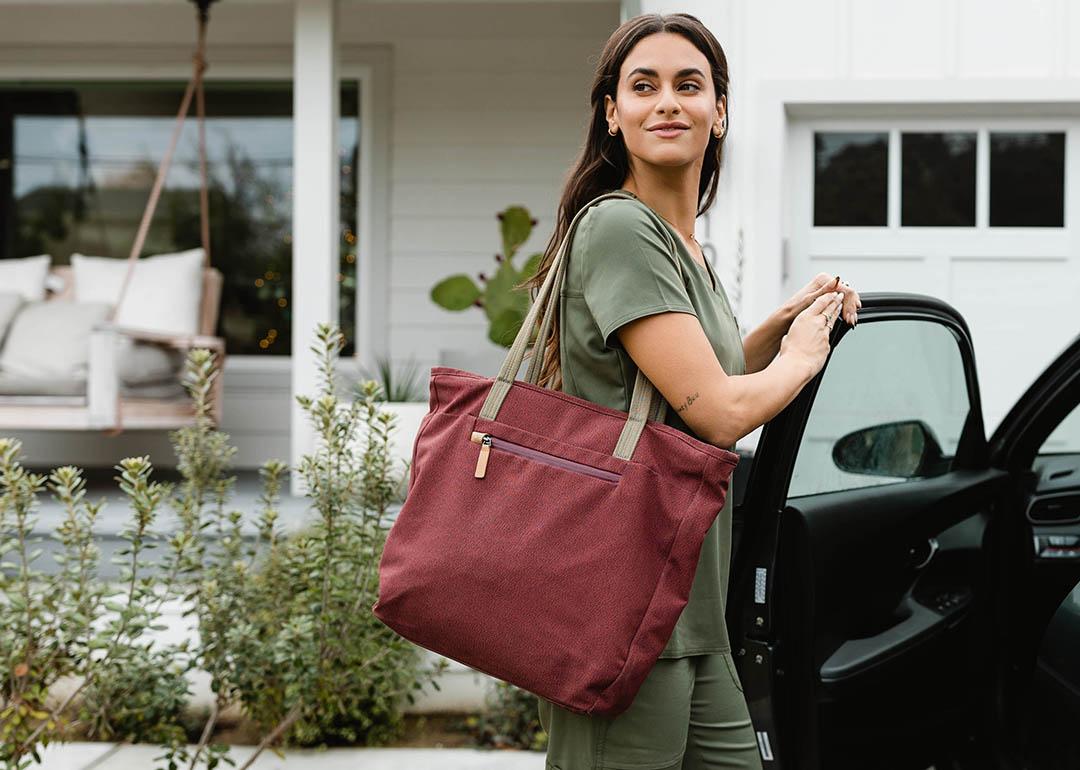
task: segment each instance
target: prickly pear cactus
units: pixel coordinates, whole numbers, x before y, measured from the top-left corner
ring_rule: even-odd
[[[521,327],[530,305],[529,293],[524,289],[514,290],[514,286],[528,279],[535,273],[543,254],[536,253],[528,257],[520,271],[513,265],[513,258],[520,247],[527,240],[537,222],[523,206],[511,206],[496,215],[500,225],[503,252],[495,254],[496,268],[492,274],[478,273],[479,284],[471,276],[461,273],[447,277],[433,287],[430,296],[435,303],[447,310],[462,311],[474,306],[482,308],[489,319],[488,338],[497,345],[509,348]]]

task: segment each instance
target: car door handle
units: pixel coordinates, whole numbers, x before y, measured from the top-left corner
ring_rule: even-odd
[[[909,558],[913,569],[918,570],[924,569],[931,561],[940,548],[938,540],[934,537],[929,537],[926,542],[926,545],[918,548],[911,548],[909,551]]]
[[[909,595],[901,602],[900,609],[905,618],[895,625],[874,636],[845,641],[820,667],[820,678],[823,683],[841,681],[884,662],[937,633],[944,627],[946,620],[945,616],[917,602]]]

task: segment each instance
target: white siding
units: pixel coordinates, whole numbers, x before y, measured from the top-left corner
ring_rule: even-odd
[[[862,291],[914,291],[938,296],[953,304],[968,320],[975,344],[988,433],[1037,374],[1080,328],[1080,169],[1075,158],[1080,138],[1080,5],[1071,0],[737,0],[642,1],[642,12],[686,11],[698,16],[716,34],[728,57],[732,79],[729,163],[720,175],[728,177],[711,215],[721,275],[730,286],[740,230],[746,270],[738,317],[747,328],[753,328],[819,270],[839,273]],[[966,128],[1067,131],[1065,230],[958,232],[919,243],[893,232],[838,238],[809,228],[810,185],[808,132],[823,126],[828,130],[907,127],[919,120],[925,131],[961,124]],[[1005,285],[1015,288],[1019,296],[1004,307]],[[756,444],[756,432],[739,445]]]

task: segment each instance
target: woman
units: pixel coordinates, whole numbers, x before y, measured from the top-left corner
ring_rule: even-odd
[[[777,415],[821,369],[829,351],[829,334],[837,316],[854,326],[860,297],[837,276],[820,275],[742,340],[725,292],[693,236],[695,219],[714,201],[727,122],[728,70],[725,55],[712,34],[693,15],[650,15],[629,19],[612,34],[601,55],[591,93],[593,114],[585,147],[560,201],[558,225],[535,276],[522,286],[539,288],[574,213],[598,194],[619,188],[635,197],[602,201],[584,214],[573,239],[557,316],[547,339],[536,344],[546,352],[538,383],[626,412],[639,366],[669,404],[664,422],[712,444],[734,450],[735,441]],[[689,600],[666,646],[628,710],[613,718],[577,714],[539,698],[539,716],[549,738],[546,766],[560,770],[761,767],[757,744],[733,661],[724,620],[733,493],[705,537]]]

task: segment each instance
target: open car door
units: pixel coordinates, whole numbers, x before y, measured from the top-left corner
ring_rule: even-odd
[[[766,768],[948,768],[960,756],[972,767],[995,767],[1012,748],[1010,735],[996,729],[1007,716],[1001,695],[1008,692],[1006,671],[1018,674],[1016,653],[1030,638],[1014,634],[1019,596],[1009,597],[1009,581],[1030,571],[1033,542],[1023,514],[1017,515],[1020,487],[1031,479],[991,463],[991,446],[985,435],[972,342],[965,320],[947,302],[916,294],[864,293],[858,329],[837,324],[827,365],[787,408],[764,427],[736,516],[736,543],[728,617],[736,658]],[[995,434],[1001,458],[1020,442],[1010,434]]]
[[[1012,510],[1016,547],[1024,551],[1027,558],[1002,562],[1002,569],[1015,565],[1017,569],[1001,582],[1003,626],[1000,633],[1006,644],[1001,675],[1002,731],[1012,738],[1010,747],[1024,770],[1057,770],[1080,767],[1080,620],[1080,336],[1076,337],[1019,399],[990,438],[991,465],[1007,470],[1014,480]]]

